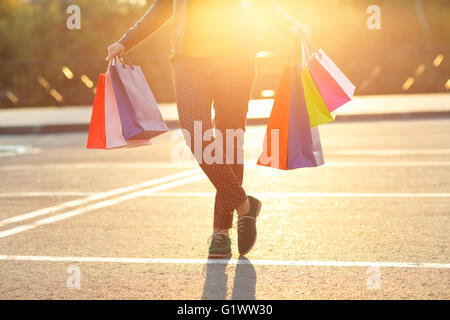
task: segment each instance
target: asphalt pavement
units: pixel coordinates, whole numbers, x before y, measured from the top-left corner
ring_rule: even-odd
[[[245,189],[262,200],[263,206],[258,222],[258,240],[253,250],[244,258],[238,256],[236,230],[232,234],[233,257],[229,260],[207,261],[208,239],[211,235],[214,189],[194,162],[175,162],[173,155],[183,149],[183,142],[171,131],[154,139],[152,146],[115,150],[85,150],[86,132],[31,135],[0,135],[0,173],[0,299],[120,299],[124,298],[155,299],[450,299],[450,118],[330,123],[319,127],[326,163],[323,167],[283,171],[254,165],[262,147],[265,126],[249,126],[246,132],[246,152]]]

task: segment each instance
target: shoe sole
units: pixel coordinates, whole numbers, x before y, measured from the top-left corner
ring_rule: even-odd
[[[208,259],[222,259],[231,258],[232,255],[231,251],[230,253],[224,254],[212,254],[208,255]]]
[[[239,254],[242,256],[243,256],[247,254],[247,253],[251,251],[251,250],[255,244],[257,239],[257,229],[255,229],[255,237],[253,242],[247,251]],[[255,220],[258,217],[261,209],[262,204],[261,201],[258,200],[257,214],[256,215]],[[256,220],[255,223],[256,225]]]

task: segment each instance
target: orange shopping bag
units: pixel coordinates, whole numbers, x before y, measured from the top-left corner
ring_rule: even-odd
[[[264,151],[256,164],[261,165],[269,166],[285,170],[287,169],[287,152],[283,152],[288,149],[288,139],[289,129],[287,124],[289,123],[289,113],[291,78],[291,69],[287,65],[283,71],[274,99],[273,105],[269,119],[264,140]]]

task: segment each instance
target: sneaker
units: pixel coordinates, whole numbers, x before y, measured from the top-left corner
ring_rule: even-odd
[[[239,254],[243,255],[247,254],[253,247],[256,241],[257,234],[256,225],[256,219],[261,209],[261,202],[257,199],[251,196],[248,196],[250,207],[249,212],[245,215],[238,217],[238,224],[237,222],[238,230],[238,242]]]
[[[220,232],[215,232],[212,236],[210,245],[208,259],[230,258],[232,254],[231,251],[231,241],[229,237]]]

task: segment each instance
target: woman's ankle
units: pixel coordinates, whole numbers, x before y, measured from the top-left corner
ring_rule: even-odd
[[[236,208],[236,210],[238,214],[238,216],[240,216],[244,215],[248,213],[250,209],[250,204],[248,198],[241,204],[241,205]]]
[[[229,236],[229,229],[225,229],[213,228],[213,233],[219,233],[223,234],[227,236]]]

